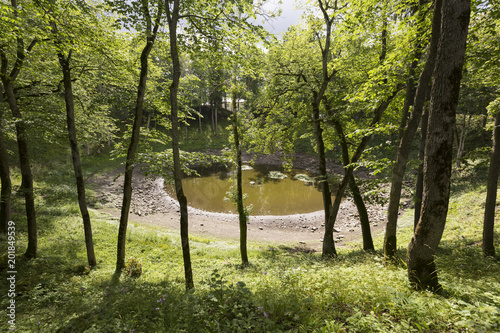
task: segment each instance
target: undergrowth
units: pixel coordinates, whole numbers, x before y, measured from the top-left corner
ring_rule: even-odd
[[[127,257],[130,261],[130,274],[114,275],[118,220],[95,210],[90,210],[98,266],[90,271],[87,266],[83,230],[71,177],[70,162],[54,168],[39,168],[36,186],[39,239],[39,258],[28,261],[21,258],[27,244],[21,197],[14,198],[14,219],[17,229],[16,332],[467,332],[492,332],[500,330],[500,267],[498,260],[482,258],[481,250],[482,218],[486,188],[478,186],[460,190],[451,200],[448,221],[441,245],[436,257],[440,282],[444,288],[441,294],[414,291],[408,286],[404,252],[412,233],[412,211],[408,210],[401,216],[398,234],[400,264],[384,266],[381,252],[367,253],[360,250],[360,244],[354,244],[354,249],[338,248],[339,258],[335,260],[323,260],[319,254],[308,251],[293,251],[295,245],[275,246],[251,243],[249,247],[250,267],[240,267],[239,244],[233,241],[191,237],[190,241],[196,290],[185,292],[180,241],[177,232],[155,227],[130,224],[127,237]],[[0,330],[7,331],[11,329],[5,309],[0,315]],[[98,170],[99,161],[85,161],[89,175]],[[0,290],[7,290],[6,267],[2,265]],[[2,295],[1,308],[6,309],[9,300]],[[14,171],[13,181],[19,186],[20,176]],[[375,242],[377,249],[381,249],[383,239],[377,238]],[[6,241],[2,238],[0,251],[6,252]],[[496,246],[499,242],[500,228],[496,226]],[[62,178],[72,185],[59,186]]]

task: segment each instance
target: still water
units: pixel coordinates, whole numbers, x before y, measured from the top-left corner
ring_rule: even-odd
[[[242,173],[243,193],[247,195],[244,201],[244,206],[253,205],[251,215],[283,215],[314,212],[323,209],[322,194],[318,186],[313,181],[310,174],[303,170],[294,169],[289,172],[280,171],[275,166],[256,165],[252,166],[245,166]],[[236,213],[237,209],[233,203],[227,199],[234,174],[221,165],[197,170],[201,176],[188,177],[183,179],[183,189],[188,201],[189,206],[212,212]],[[172,194],[172,189],[167,186],[167,190]]]

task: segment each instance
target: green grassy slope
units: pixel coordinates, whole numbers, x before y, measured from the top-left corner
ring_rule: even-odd
[[[39,238],[39,259],[27,261],[20,258],[26,247],[26,229],[21,196],[17,196],[14,203],[17,238],[16,323],[15,332],[355,332],[500,332],[500,265],[498,261],[483,258],[481,252],[482,218],[485,196],[485,187],[461,187],[451,199],[449,217],[441,246],[437,254],[438,273],[445,292],[439,295],[409,289],[404,261],[406,246],[411,238],[412,210],[407,210],[401,218],[398,236],[400,263],[384,268],[381,255],[382,238],[376,239],[377,253],[366,253],[360,250],[339,249],[339,260],[324,261],[318,253],[309,253],[300,248],[271,247],[260,244],[249,244],[251,267],[239,267],[239,246],[237,242],[191,237],[191,249],[196,289],[188,293],[184,291],[183,271],[179,234],[168,230],[139,225],[130,225],[127,240],[127,258],[136,258],[142,265],[142,274],[138,279],[123,274],[119,279],[114,274],[118,220],[91,209],[96,254],[99,265],[92,271],[87,270],[83,233],[69,161],[61,164],[35,168]],[[94,157],[86,160],[87,175],[116,168],[116,162]],[[8,307],[5,256],[1,260],[1,309]],[[7,312],[0,312],[0,331],[9,331]],[[0,241],[0,254],[6,253],[6,243],[4,237]],[[500,223],[496,223],[496,234],[499,247]],[[14,183],[19,186],[20,176],[14,171]]]

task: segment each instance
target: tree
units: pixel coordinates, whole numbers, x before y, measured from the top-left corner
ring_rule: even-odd
[[[466,90],[466,97],[461,99],[462,109],[469,109],[475,113],[479,111],[486,114],[483,121],[483,129],[488,125],[489,114],[494,117],[492,150],[489,159],[489,168],[487,180],[487,191],[483,223],[483,242],[482,246],[484,256],[495,256],[494,233],[495,214],[498,184],[498,178],[500,170],[500,97],[498,97],[498,83],[500,79],[498,68],[500,61],[500,43],[498,38],[500,10],[500,2],[480,1],[474,3],[468,40],[466,78],[468,79],[463,85]],[[484,108],[485,103],[489,104]]]
[[[484,256],[495,256],[494,235],[494,227],[497,193],[498,183],[498,179],[500,172],[500,110],[497,99],[497,103],[494,104],[496,114],[493,135],[493,146],[491,154],[488,175],[487,192],[484,215],[483,238],[483,243],[482,247]]]
[[[247,219],[248,214],[244,206],[242,184],[242,151],[240,143],[240,129],[238,113],[236,87],[233,87],[232,100],[232,118],[232,127],[234,144],[236,168],[236,201],[239,217],[240,239],[240,249],[242,264],[246,266],[249,263],[247,251]]]
[[[135,28],[140,31],[142,30],[146,39],[146,44],[143,49],[140,58],[141,67],[138,87],[137,88],[137,97],[134,112],[134,119],[131,140],[128,148],[125,168],[123,197],[118,235],[116,271],[121,271],[125,265],[125,250],[127,226],[132,194],[132,180],[135,163],[137,147],[140,139],[140,130],[143,116],[143,108],[145,96],[148,73],[148,59],[155,42],[161,22],[163,14],[163,1],[159,0],[151,3],[147,0],[130,2],[115,1],[116,9],[120,12],[127,14],[139,15],[142,18],[138,21],[125,21],[126,24],[134,24]]]
[[[9,44],[4,44],[0,45],[0,57],[1,61],[0,76],[6,95],[8,104],[11,110],[15,122],[17,141],[21,171],[22,182],[21,189],[25,199],[27,220],[28,224],[28,246],[24,256],[29,259],[37,257],[37,233],[36,216],[33,187],[33,179],[30,162],[27,138],[27,126],[20,111],[14,86],[15,82],[19,75],[21,70],[25,65],[25,61],[27,57],[39,41],[38,37],[33,37],[26,48],[25,40],[27,36],[23,35],[25,25],[28,24],[23,16],[28,14],[30,10],[29,5],[21,10],[19,8],[16,0],[11,0],[10,5],[11,19],[15,22],[11,28],[12,38]],[[9,59],[14,59],[13,63],[9,72]],[[9,48],[16,56],[11,56],[7,53]],[[14,45],[14,50],[9,46]]]
[[[419,79],[417,88],[414,94],[411,88],[414,74],[417,64],[415,60],[412,60],[409,76],[407,91],[405,99],[405,107],[400,127],[403,131],[400,135],[400,141],[392,171],[392,179],[388,210],[388,219],[384,241],[384,259],[390,258],[395,255],[397,247],[396,231],[403,179],[414,135],[419,125],[422,113],[430,88],[430,84],[438,42],[440,23],[440,12],[441,0],[435,2],[435,8],[434,13],[435,17],[433,30],[430,45],[429,55]],[[416,41],[416,57],[419,58],[423,50],[424,44],[422,40],[424,13],[420,12],[419,13]],[[410,108],[410,99],[413,107],[410,117],[405,127],[406,120],[405,115],[406,108]],[[425,2],[420,0],[419,5],[420,11],[425,10],[424,6]]]
[[[415,288],[436,291],[441,288],[438,279],[434,257],[435,252],[441,239],[445,224],[447,215],[450,190],[450,182],[452,161],[453,129],[458,101],[470,14],[470,0],[453,1],[443,0],[442,5],[440,34],[432,83],[429,122],[425,150],[423,199],[420,219],[408,248],[407,261],[409,282]]]
[[[353,177],[355,168],[362,162],[363,154],[374,134],[385,131],[391,127],[383,124],[385,112],[403,87],[400,83],[401,58],[405,49],[396,47],[398,39],[404,39],[404,33],[390,40],[387,36],[394,23],[380,20],[381,16],[387,16],[387,7],[371,1],[368,12],[372,14],[367,17],[361,14],[361,6],[351,2],[341,6],[335,1],[319,1],[318,17],[310,14],[306,23],[289,29],[280,43],[269,52],[270,56],[272,78],[268,89],[270,105],[260,120],[269,139],[260,140],[259,146],[266,142],[278,149],[290,148],[297,137],[312,137],[308,133],[314,133],[314,144],[319,164],[319,180],[324,186],[328,177],[326,168],[326,149],[332,149],[337,143],[341,146],[344,175],[335,193],[335,199],[331,203],[331,195],[323,187],[325,212],[325,235],[323,241],[323,256],[328,257],[336,255],[333,235],[336,218],[346,189],[350,188],[360,215],[364,239],[363,248],[367,250],[373,249],[368,216],[361,191]],[[382,47],[373,42],[380,38]]]
[[[180,226],[182,250],[184,263],[185,281],[186,290],[194,288],[194,284],[192,270],[189,245],[188,222],[187,199],[184,194],[182,186],[182,174],[180,157],[179,142],[178,100],[177,99],[181,71],[179,57],[177,34],[178,23],[180,18],[180,0],[165,0],[165,5],[167,16],[170,45],[170,51],[172,63],[172,81],[170,87],[171,122],[172,126],[172,151],[173,159],[175,188],[176,196],[180,206]]]
[[[67,128],[77,189],[78,201],[83,222],[88,263],[90,267],[94,267],[97,263],[94,251],[90,216],[87,207],[84,181],[77,136],[77,131],[75,123],[75,107],[73,89],[72,61],[74,56],[78,57],[80,52],[77,48],[83,46],[80,44],[93,44],[87,37],[91,35],[91,31],[85,29],[91,29],[93,33],[101,30],[97,19],[93,9],[85,4],[81,3],[71,6],[56,7],[54,2],[49,8],[44,8],[43,4],[39,2],[37,4],[48,14],[57,56],[63,77],[64,95],[66,110],[66,116]]]
[[[220,35],[226,31],[225,26],[237,25],[251,27],[252,25],[247,22],[248,17],[236,18],[241,13],[253,13],[253,1],[240,1],[236,2],[230,1],[223,3],[209,1],[205,2],[185,2],[181,4],[179,0],[165,0],[165,5],[169,32],[170,52],[172,63],[172,79],[169,92],[170,100],[172,131],[172,143],[173,169],[176,196],[180,206],[180,219],[181,239],[184,264],[186,290],[194,287],[189,246],[187,200],[183,192],[181,178],[182,178],[181,159],[179,147],[179,106],[178,99],[179,83],[181,74],[180,53],[182,44],[178,41],[184,42],[186,38],[191,41],[190,48],[199,48],[199,44],[204,40],[208,42],[221,39]],[[179,19],[186,19],[185,34],[178,34]]]
[[[3,98],[4,94],[3,89],[3,85],[0,85],[0,176],[1,182],[0,205],[0,233],[7,233],[8,229],[8,223],[11,219],[11,194],[12,188],[10,176],[9,161],[9,157],[7,149],[4,142],[4,135],[3,130],[4,126],[3,121],[4,110],[3,105]]]

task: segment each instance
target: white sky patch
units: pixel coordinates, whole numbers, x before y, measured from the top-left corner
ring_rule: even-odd
[[[280,5],[279,0],[269,0],[264,6],[265,10],[277,12],[281,7],[281,15],[277,17],[263,23],[264,28],[277,36],[281,35],[284,32],[292,25],[294,25],[298,23],[303,12],[303,9],[297,9],[296,0],[282,0]],[[258,21],[262,22],[262,17]]]

